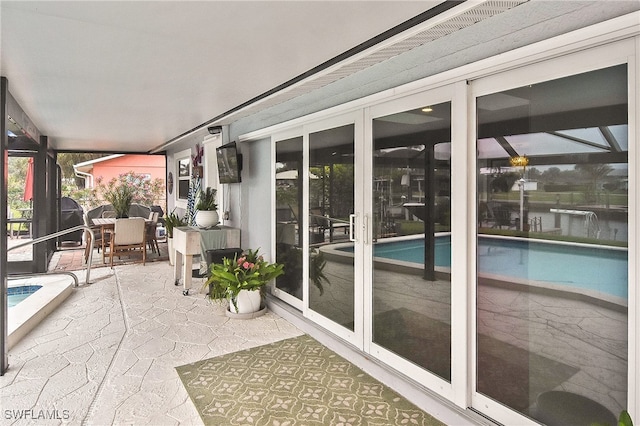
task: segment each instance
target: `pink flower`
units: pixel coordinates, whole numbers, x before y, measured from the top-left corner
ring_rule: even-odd
[[[247,262],[245,261],[242,266],[243,266],[243,268],[247,270],[253,268],[255,265],[253,263]]]
[[[242,256],[244,257],[239,258],[237,261],[238,265],[243,265],[241,264],[245,263],[246,257]]]

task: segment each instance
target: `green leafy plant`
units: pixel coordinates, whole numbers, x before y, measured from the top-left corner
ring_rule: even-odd
[[[122,183],[111,187],[104,192],[104,197],[113,207],[117,217],[127,217],[134,197],[134,191],[131,185],[126,183]]]
[[[216,189],[209,187],[205,188],[207,189],[199,191],[198,200],[196,206],[195,206],[197,210],[208,211],[213,211],[217,210],[216,197]]]
[[[604,423],[596,422],[592,423],[591,426],[633,426],[633,422],[631,417],[629,413],[625,410],[622,410],[619,415],[619,417],[616,425],[609,425],[608,423]]]
[[[111,179],[107,183],[100,177],[96,178],[96,185],[92,195],[87,197],[81,193],[74,193],[75,195],[70,197],[80,201],[83,206],[88,209],[98,206],[107,200],[107,193],[112,192],[117,188],[121,186],[127,186],[133,195],[132,202],[138,203],[146,206],[155,204],[165,206],[164,198],[165,188],[164,182],[158,178],[151,180],[144,175],[129,171]]]
[[[264,260],[263,256],[258,254],[259,250],[246,250],[240,257],[236,256],[232,259],[228,258],[223,258],[223,263],[210,265],[210,275],[204,285],[205,287],[209,287],[209,297],[214,300],[229,300],[237,310],[236,299],[241,290],[262,290],[270,281],[283,274],[284,265],[276,263],[270,263]]]
[[[186,226],[187,222],[176,214],[175,209],[170,213],[166,214],[164,218],[165,222],[166,233],[168,238],[173,238],[173,230],[175,227]]]
[[[286,268],[286,273],[278,281],[278,287],[286,288],[290,292],[295,292],[299,290],[302,282],[303,268],[302,262],[303,258],[303,250],[299,248],[283,244],[278,246],[278,261],[284,264]],[[330,282],[324,273],[326,262],[322,253],[315,248],[309,248],[309,278],[319,291],[322,296],[324,292],[324,283],[330,284]]]
[[[625,410],[622,410],[619,416],[618,425],[619,426],[633,426],[633,422],[629,413]]]

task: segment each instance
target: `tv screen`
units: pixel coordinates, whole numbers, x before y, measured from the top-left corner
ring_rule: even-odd
[[[216,153],[218,170],[219,182],[222,183],[237,183],[241,182],[241,157],[237,152],[236,143],[234,142],[221,146],[216,149]]]

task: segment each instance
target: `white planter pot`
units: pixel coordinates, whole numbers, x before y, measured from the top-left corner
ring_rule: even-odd
[[[219,223],[219,216],[217,211],[207,211],[201,210],[196,213],[195,221],[197,226],[201,228],[206,228],[214,226]]]
[[[251,291],[247,290],[241,290],[236,299],[237,310],[232,302],[229,303],[229,308],[232,313],[243,314],[258,312],[260,310],[261,302],[261,294],[260,290],[255,290]]]
[[[169,263],[173,266],[175,261],[175,251],[173,247],[173,238],[168,238],[167,236],[167,242],[169,259]]]

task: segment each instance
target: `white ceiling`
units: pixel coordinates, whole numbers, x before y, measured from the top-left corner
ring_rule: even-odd
[[[0,73],[8,79],[10,92],[42,133],[50,137],[51,147],[62,150],[129,152],[146,152],[327,61],[442,2],[438,1],[204,1],[49,1],[33,2],[4,0],[0,2],[1,44]]]

